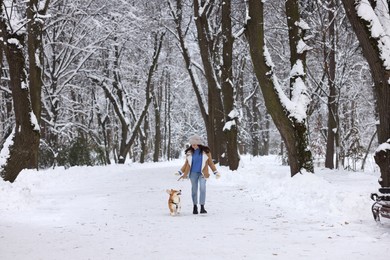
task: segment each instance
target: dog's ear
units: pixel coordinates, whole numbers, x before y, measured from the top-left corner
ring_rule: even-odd
[[[168,189],[165,191],[169,194],[171,194],[171,191],[172,190]]]

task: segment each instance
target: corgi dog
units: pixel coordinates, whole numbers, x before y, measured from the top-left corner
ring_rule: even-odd
[[[168,189],[165,191],[169,194],[168,205],[170,211],[170,215],[173,216],[177,214],[180,214],[181,206],[180,200],[181,190]]]

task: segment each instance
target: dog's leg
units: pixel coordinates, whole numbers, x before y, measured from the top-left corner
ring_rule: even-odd
[[[175,210],[175,205],[171,204],[169,204],[170,214],[172,216],[176,215],[175,214],[176,208]]]
[[[180,214],[181,210],[181,205],[180,200],[177,207],[177,214]]]

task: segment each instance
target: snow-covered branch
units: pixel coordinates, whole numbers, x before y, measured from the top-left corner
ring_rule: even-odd
[[[359,17],[367,22],[369,26],[367,27],[371,33],[371,37],[377,40],[380,56],[381,59],[386,70],[390,70],[390,40],[389,36],[386,32],[385,28],[382,24],[380,19],[376,14],[368,0],[361,0],[357,1],[356,8],[357,13]]]

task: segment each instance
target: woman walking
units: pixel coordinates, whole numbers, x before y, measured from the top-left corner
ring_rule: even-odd
[[[182,168],[178,171],[182,178],[188,178],[188,174],[191,181],[192,189],[193,214],[198,214],[198,188],[200,193],[199,197],[200,209],[200,213],[204,214],[208,212],[205,210],[206,192],[206,182],[210,175],[209,172],[209,166],[217,178],[221,177],[215,166],[212,160],[210,148],[204,145],[201,137],[197,135],[194,135],[189,138],[189,142],[191,146],[185,150],[186,158],[185,162]]]

